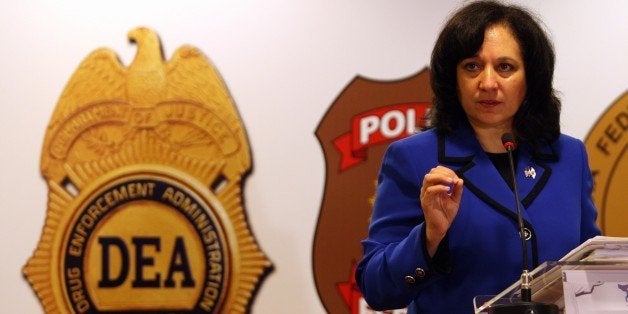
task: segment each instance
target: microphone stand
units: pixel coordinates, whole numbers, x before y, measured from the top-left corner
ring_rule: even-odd
[[[516,146],[513,134],[505,133],[502,137],[502,142],[508,153],[510,167],[512,179],[513,189],[515,196],[519,231],[522,247],[523,256],[520,293],[521,293],[521,301],[516,303],[491,305],[488,310],[489,314],[558,314],[558,306],[554,304],[547,304],[530,301],[532,296],[530,282],[532,278],[529,272],[527,262],[527,251],[526,238],[521,209],[514,166],[513,153],[512,153]]]

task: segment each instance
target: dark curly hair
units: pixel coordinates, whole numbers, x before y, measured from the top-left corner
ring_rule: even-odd
[[[513,130],[519,138],[532,144],[551,143],[557,139],[560,133],[560,112],[561,104],[552,86],[555,58],[553,46],[539,23],[533,15],[521,7],[501,4],[493,1],[479,1],[466,5],[454,14],[445,25],[436,42],[431,56],[431,84],[434,94],[433,106],[430,118],[430,127],[434,127],[440,134],[447,134],[457,129],[462,125],[469,123],[458,97],[456,69],[459,62],[474,55],[483,44],[485,31],[488,27],[499,24],[509,27],[519,43],[524,62],[527,90],[524,100],[513,119]]]

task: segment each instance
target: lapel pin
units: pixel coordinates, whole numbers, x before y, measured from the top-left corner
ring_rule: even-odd
[[[536,172],[534,168],[532,167],[526,167],[524,170],[524,174],[526,178],[530,178],[535,179],[536,175]]]

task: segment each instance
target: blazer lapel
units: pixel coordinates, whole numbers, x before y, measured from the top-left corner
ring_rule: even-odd
[[[526,208],[530,207],[535,199],[545,186],[552,174],[552,170],[547,164],[559,159],[553,150],[551,146],[547,146],[541,147],[541,150],[534,151],[530,146],[521,146],[519,154],[519,159],[515,174],[517,181],[519,193],[521,198],[521,202]]]
[[[469,128],[446,136],[439,137],[439,162],[455,169],[458,174],[465,182],[465,186],[481,199],[496,209],[516,219],[516,209],[514,200],[514,196],[506,183],[483,151],[479,143]]]
[[[516,209],[514,193],[503,179],[482,148],[470,129],[457,132],[452,136],[440,136],[439,141],[439,162],[457,167],[457,172],[465,181],[465,186],[480,198],[496,209],[516,219]],[[530,147],[523,145],[519,148],[518,162],[515,172],[521,204],[526,208],[529,207],[548,181],[551,174],[551,169],[541,161],[549,161],[557,158],[549,146],[543,151],[531,151]],[[527,213],[523,211],[523,218],[527,220]]]

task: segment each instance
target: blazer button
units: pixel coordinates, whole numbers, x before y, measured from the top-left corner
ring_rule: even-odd
[[[406,283],[410,284],[414,284],[416,281],[414,277],[410,276],[405,276],[404,279]]]
[[[416,274],[419,279],[421,279],[425,277],[426,273],[423,268],[417,268],[415,271]]]

